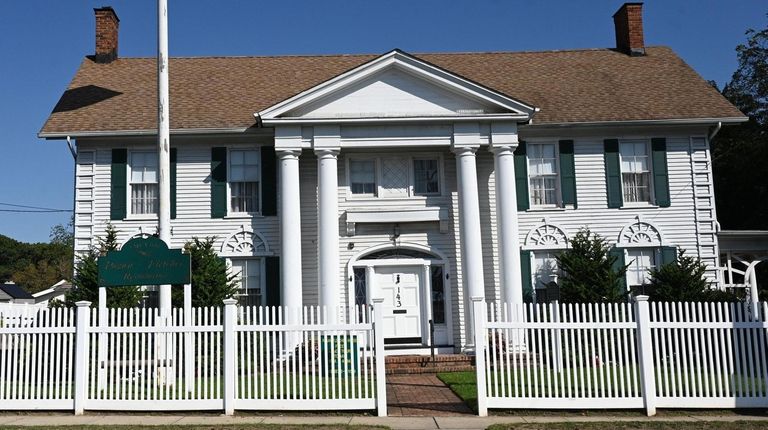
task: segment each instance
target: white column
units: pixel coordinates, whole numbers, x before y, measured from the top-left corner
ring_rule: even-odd
[[[454,146],[453,151],[456,155],[458,179],[459,226],[461,246],[462,279],[466,297],[485,298],[481,233],[476,162],[476,147],[470,146]]]
[[[299,161],[300,149],[292,150],[279,150],[275,151],[280,160],[279,171],[280,213],[279,212],[280,226],[281,254],[280,268],[281,290],[281,304],[291,310],[298,310],[302,304],[302,270],[301,247],[300,197],[299,178]],[[286,315],[287,322],[293,322],[288,320],[290,316]]]
[[[504,303],[523,304],[519,234],[519,229],[513,152],[517,145],[504,144],[498,146],[494,145],[491,149],[494,154],[497,235],[499,259],[501,294],[501,299]]]
[[[337,164],[338,150],[332,149],[316,149],[318,160],[318,254],[319,276],[319,304],[327,309],[328,314],[332,323],[338,322],[339,306],[339,230],[338,207],[338,181]]]

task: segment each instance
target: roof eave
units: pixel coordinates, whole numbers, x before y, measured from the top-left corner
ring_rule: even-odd
[[[110,137],[125,137],[148,136],[153,136],[157,135],[157,129],[137,129],[135,130],[92,130],[78,131],[56,132],[39,132],[37,136],[43,139],[51,140],[71,138]],[[219,128],[214,127],[208,128],[183,128],[171,129],[170,133],[173,135],[189,135],[212,134],[232,134],[253,133],[259,133],[260,128],[253,126],[249,127],[241,127]]]
[[[396,123],[427,122],[436,123],[476,121],[478,122],[495,121],[509,121],[526,122],[531,117],[526,114],[484,114],[482,115],[465,115],[435,116],[393,117],[352,117],[311,118],[301,117],[261,119],[262,124],[265,126],[305,124],[305,125],[334,123],[335,124],[363,124]]]
[[[600,127],[623,126],[673,125],[711,125],[719,123],[726,124],[736,124],[748,121],[748,117],[714,117],[710,118],[684,118],[662,119],[640,120],[602,121],[581,121],[553,123],[533,123],[525,125],[523,127],[540,129],[553,128],[559,129],[563,128],[584,127]]]

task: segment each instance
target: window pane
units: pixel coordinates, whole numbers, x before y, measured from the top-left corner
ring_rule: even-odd
[[[554,205],[558,203],[557,198],[557,183],[558,177],[555,144],[545,143],[547,144],[533,144],[529,145],[528,167],[529,185],[532,205]]]
[[[261,285],[261,259],[256,258],[250,259],[236,259],[231,261],[232,272],[238,285],[238,298],[240,306],[260,306],[264,303]]]
[[[352,194],[375,194],[376,189],[375,178],[375,161],[371,160],[350,160],[350,186]]]
[[[536,303],[547,303],[558,298],[558,288],[556,284],[559,273],[555,252],[538,251],[534,253],[534,265],[533,269],[534,279],[534,289],[532,292],[532,300]]]
[[[158,184],[131,184],[131,214],[154,214],[158,213]]]
[[[443,268],[442,266],[432,266],[431,269],[432,304],[432,317],[434,324],[445,324],[445,298]]]
[[[650,279],[649,270],[656,268],[655,259],[655,255],[656,253],[654,249],[634,249],[627,251],[627,254],[629,262],[629,267],[627,271],[629,284],[631,286],[638,286],[648,283]]]
[[[230,182],[230,212],[259,212],[259,182]]]
[[[439,177],[438,160],[433,159],[431,160],[414,160],[414,192],[417,194],[432,194],[439,193]]]

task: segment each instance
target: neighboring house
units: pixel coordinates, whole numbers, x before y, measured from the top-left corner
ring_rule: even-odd
[[[608,239],[621,261],[629,265],[627,287],[643,284],[647,270],[672,259],[679,247],[706,263],[711,281],[717,282],[718,245],[709,143],[721,125],[743,122],[747,118],[668,48],[644,46],[640,3],[627,3],[615,14],[617,48],[561,51],[415,54],[395,50],[381,55],[177,58],[170,59],[172,246],[180,247],[193,237],[216,236],[216,247],[240,278],[243,304],[353,306],[384,296],[387,343],[415,348],[429,344],[429,321],[435,324],[435,342],[446,350],[463,349],[468,343],[468,301],[475,296],[512,302],[548,300],[546,284],[557,277],[554,257],[584,225]],[[86,252],[110,221],[120,232],[120,240],[157,231],[156,58],[120,58],[117,54],[118,18],[108,6],[96,10],[96,54],[86,58],[40,132],[45,139],[76,139],[75,251]]]
[[[33,294],[35,303],[47,308],[51,302],[64,301],[66,293],[72,288],[72,284],[65,280],[61,280],[49,288]]]
[[[11,282],[6,282],[0,285],[0,303],[29,304],[35,304],[35,298],[21,286]]]

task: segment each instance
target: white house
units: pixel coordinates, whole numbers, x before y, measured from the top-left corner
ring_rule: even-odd
[[[387,343],[408,349],[429,345],[430,321],[434,324],[436,344],[446,351],[467,347],[468,301],[473,296],[515,302],[548,300],[546,284],[555,277],[554,254],[568,246],[568,239],[583,226],[609,239],[623,262],[630,264],[627,287],[642,285],[647,269],[673,258],[678,247],[706,262],[712,282],[717,282],[718,247],[709,142],[722,125],[743,122],[747,118],[668,48],[644,46],[640,3],[627,3],[614,15],[617,48],[563,51],[413,54],[395,50],[379,55],[170,58],[172,245],[178,248],[193,237],[215,236],[218,249],[239,275],[245,304],[321,304],[330,307],[367,303],[374,297],[384,297]],[[120,58],[117,54],[119,20],[111,7],[96,9],[96,53],[83,59],[83,63],[38,135],[47,139],[73,139],[77,144],[75,228],[76,251],[83,251],[94,245],[109,221],[120,230],[120,240],[157,231],[156,66],[155,58]]]

